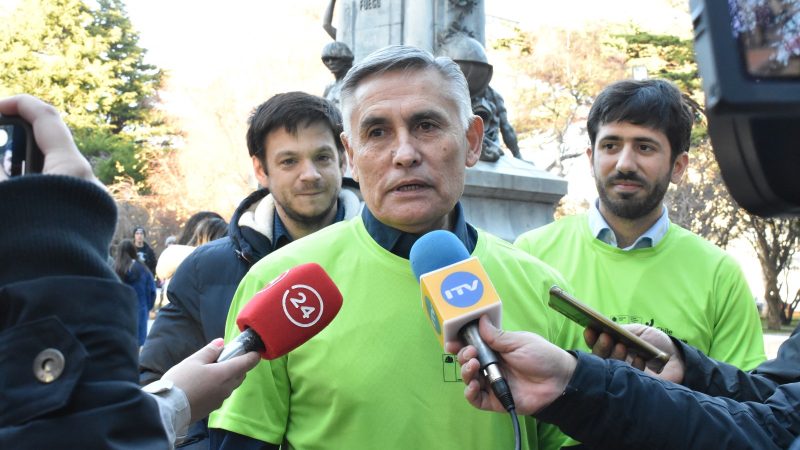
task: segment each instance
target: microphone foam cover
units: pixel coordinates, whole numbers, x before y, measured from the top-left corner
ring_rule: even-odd
[[[309,340],[327,326],[339,312],[342,304],[342,295],[334,283],[322,267],[315,263],[306,263],[290,269],[276,278],[254,296],[240,312],[235,321],[241,332],[250,327],[262,340],[266,350],[260,354],[265,359],[272,359],[282,356]]]
[[[419,280],[422,275],[470,258],[470,254],[456,235],[451,232],[444,230],[436,230],[425,234],[416,241],[411,249],[409,258],[413,273]]]

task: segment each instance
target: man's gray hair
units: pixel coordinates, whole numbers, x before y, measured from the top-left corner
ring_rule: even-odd
[[[343,115],[343,128],[346,135],[351,137],[350,122],[350,116],[352,112],[353,94],[360,83],[368,77],[394,71],[413,71],[429,69],[434,69],[443,77],[449,86],[446,93],[450,95],[458,108],[461,124],[466,131],[473,116],[467,81],[458,65],[452,60],[446,56],[435,57],[429,52],[415,47],[399,45],[393,45],[382,48],[371,53],[352,67],[344,78],[340,95]]]

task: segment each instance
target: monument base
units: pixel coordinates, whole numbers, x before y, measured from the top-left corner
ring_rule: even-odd
[[[480,161],[474,167],[467,169],[464,195],[461,200],[467,221],[475,226],[511,242],[522,233],[553,221],[553,213],[558,202],[567,192],[567,181],[548,172],[538,169],[531,163],[504,155],[497,162],[489,163]]]

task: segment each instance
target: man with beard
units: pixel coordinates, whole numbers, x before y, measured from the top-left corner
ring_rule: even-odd
[[[600,197],[587,214],[568,217],[520,236],[516,245],[559,270],[574,287],[574,295],[619,323],[637,323],[655,327],[699,349],[711,357],[749,371],[765,359],[761,327],[751,292],[737,263],[723,251],[700,237],[670,222],[662,201],[670,182],[678,183],[686,170],[693,116],[677,87],[665,80],[615,82],[601,92],[590,110],[587,124],[591,145],[586,151]]]
[[[356,216],[361,204],[354,192],[341,188],[347,160],[343,145],[338,137],[342,129],[341,115],[334,105],[322,98],[301,92],[290,92],[276,95],[257,107],[250,117],[247,135],[247,147],[253,163],[254,173],[262,189],[255,191],[241,202],[230,222],[228,236],[198,247],[182,262],[168,286],[167,293],[170,303],[160,310],[140,355],[140,383],[145,384],[160,378],[165,371],[224,333],[225,318],[237,286],[251,266],[267,255],[293,241],[302,238],[334,223]],[[195,442],[195,448],[208,448],[206,423],[200,422],[191,428],[186,444]]]

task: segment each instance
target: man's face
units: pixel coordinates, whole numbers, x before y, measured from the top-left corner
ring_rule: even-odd
[[[394,71],[368,77],[359,84],[348,103],[352,104],[348,118],[352,134],[349,138],[343,133],[342,138],[353,165],[353,177],[360,183],[362,195],[368,208],[382,223],[408,233],[423,233],[431,230],[451,228],[450,213],[463,192],[466,167],[472,167],[478,160],[483,132],[483,123],[476,117],[466,131],[461,124],[456,103],[446,94],[449,88],[444,79],[434,69],[411,71]]]
[[[314,226],[322,223],[326,225],[333,221],[336,211],[336,204],[344,170],[344,162],[337,149],[334,135],[328,126],[320,121],[297,129],[296,135],[291,134],[281,127],[270,132],[265,139],[265,157],[266,167],[262,167],[262,163],[258,156],[253,156],[254,169],[261,185],[267,188],[273,196],[281,219],[285,221],[292,221],[298,224]]]
[[[143,246],[144,238],[144,233],[142,230],[138,229],[134,232],[134,245],[138,247],[139,247]]]
[[[630,220],[642,218],[660,208],[662,201],[670,182],[679,183],[688,162],[688,157],[685,152],[678,156],[673,165],[670,161],[671,149],[667,136],[658,130],[625,122],[614,122],[600,126],[595,141],[595,148],[587,150],[600,199],[600,210],[608,219],[609,215]]]

